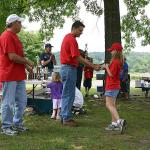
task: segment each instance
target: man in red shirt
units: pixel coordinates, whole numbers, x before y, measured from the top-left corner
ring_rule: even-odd
[[[22,117],[23,117],[24,109],[26,106],[27,99],[25,83],[26,75],[25,71],[25,67],[27,67],[31,72],[33,67],[33,62],[25,58],[25,57],[22,44],[17,35],[20,31],[22,26],[20,22],[24,19],[22,18],[21,18],[15,14],[13,14],[7,17],[6,23],[7,29],[1,34],[0,39],[0,83],[1,81],[3,85],[3,89],[2,114],[2,133],[8,135],[12,136],[16,135],[19,131],[26,131],[27,128],[24,127]]]
[[[63,84],[62,99],[61,115],[62,119],[62,124],[65,125],[73,127],[77,125],[75,121],[71,119],[71,111],[75,97],[75,91],[77,76],[77,69],[79,62],[89,66],[95,70],[100,70],[100,65],[95,65],[90,62],[82,57],[79,50],[77,40],[76,42],[76,37],[80,37],[80,36],[82,33],[85,26],[82,22],[78,21],[75,21],[72,25],[71,32],[65,36],[62,42],[60,54],[61,70],[61,76]]]

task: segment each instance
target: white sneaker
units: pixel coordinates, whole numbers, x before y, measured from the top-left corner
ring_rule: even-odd
[[[14,130],[10,127],[8,128],[3,128],[1,133],[7,135],[11,136],[15,136],[19,133],[18,132]]]
[[[106,127],[105,126],[105,130],[108,131],[120,131],[120,128],[117,124],[117,126],[110,124]]]
[[[120,125],[120,130],[121,134],[123,134],[127,126],[127,121],[123,119],[121,119],[120,122],[119,127]]]
[[[29,130],[29,129],[22,125],[18,125],[20,126],[13,126],[13,130],[19,132],[24,132]]]

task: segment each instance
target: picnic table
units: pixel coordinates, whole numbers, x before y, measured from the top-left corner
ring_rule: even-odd
[[[26,80],[26,84],[30,84],[32,85],[32,89],[28,94],[28,95],[31,94],[32,96],[33,97],[29,96],[28,97],[27,106],[35,108],[37,113],[41,114],[50,113],[52,109],[52,101],[49,95],[47,96],[45,96],[46,93],[41,94],[43,95],[38,95],[38,97],[36,92],[35,91],[35,87],[36,89],[37,85],[41,85],[51,82],[51,80],[41,80],[33,79],[31,80]],[[40,91],[44,92],[45,92],[44,90],[42,91],[42,89],[40,89]]]
[[[147,98],[149,93],[150,87],[150,77],[142,77],[141,80],[136,80],[135,83],[135,88],[141,88],[144,93],[145,91],[145,98]]]
[[[41,85],[46,83],[50,83],[51,81],[51,79],[47,80],[43,80],[34,79],[30,80],[26,80],[26,84],[31,84],[32,86],[32,90],[29,92],[32,93],[32,98],[34,101],[35,95],[35,87],[36,89],[37,85]]]

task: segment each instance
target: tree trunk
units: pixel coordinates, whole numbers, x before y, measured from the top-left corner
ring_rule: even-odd
[[[108,63],[110,59],[111,55],[110,54],[107,50],[111,46],[113,42],[120,42],[121,44],[121,36],[120,19],[120,15],[119,4],[119,0],[104,0],[104,12],[105,28],[105,62]]]

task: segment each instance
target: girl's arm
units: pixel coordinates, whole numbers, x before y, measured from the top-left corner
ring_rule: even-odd
[[[110,77],[113,77],[113,75],[110,70],[109,68],[109,64],[105,64],[104,68],[105,68],[107,72]]]

